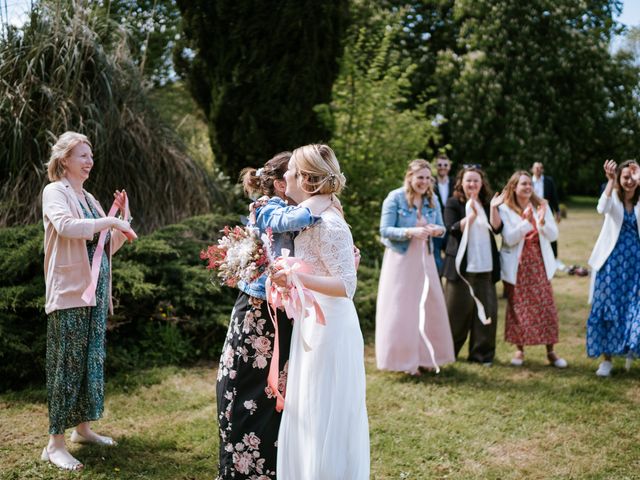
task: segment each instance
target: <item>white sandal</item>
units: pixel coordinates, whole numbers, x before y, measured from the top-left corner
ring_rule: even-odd
[[[84,465],[72,456],[73,462],[67,463],[59,463],[52,459],[47,450],[47,447],[44,447],[41,456],[41,460],[44,461],[49,462],[55,466],[63,470],[70,471],[79,471],[83,469]]]
[[[117,445],[116,441],[110,437],[103,436],[96,434],[97,438],[96,440],[91,440],[84,437],[80,434],[74,429],[72,433],[70,438],[71,442],[85,444],[96,444],[98,445],[112,447]]]

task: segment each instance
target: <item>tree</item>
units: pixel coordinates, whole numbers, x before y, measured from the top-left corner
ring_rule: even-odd
[[[173,52],[176,42],[180,37],[180,12],[174,0],[100,0],[97,4],[97,8],[113,22],[128,31],[128,46],[131,56],[140,69],[142,75],[156,84],[164,84],[175,79],[175,74],[172,58]]]
[[[331,142],[347,180],[347,187],[341,196],[346,218],[352,228],[355,242],[363,252],[363,262],[373,264],[380,257],[381,245],[378,240],[381,205],[389,191],[401,186],[408,163],[423,154],[430,155],[429,144],[437,142],[438,128],[425,114],[425,103],[409,109],[411,90],[410,79],[416,67],[397,45],[397,38],[402,30],[401,20],[403,12],[392,13],[383,9],[373,12],[366,27],[353,26],[348,35],[340,74],[333,87],[332,103],[316,108],[334,132]]]
[[[313,107],[330,99],[332,85],[338,72],[342,40],[348,17],[347,0],[314,0],[250,1],[238,2],[234,0],[178,0],[189,49],[181,48],[176,64],[188,81],[193,94],[209,119],[211,141],[217,163],[229,174],[235,176],[243,166],[261,164],[276,152],[328,138],[330,133],[317,119]]]
[[[453,146],[453,158],[463,162],[484,164],[492,177],[503,181],[515,168],[528,168],[535,161],[543,161],[547,171],[556,177],[562,190],[576,193],[596,189],[593,173],[595,164],[599,164],[612,148],[607,136],[611,134],[612,102],[611,89],[617,81],[613,76],[618,70],[608,50],[611,37],[616,30],[614,15],[620,11],[621,2],[616,0],[533,0],[526,2],[515,0],[466,0],[455,3],[455,16],[461,21],[459,43],[467,50],[462,56],[452,51],[440,51],[437,73],[440,83],[450,85],[450,93],[439,105],[448,121],[448,139]]]
[[[40,220],[40,194],[47,181],[44,165],[55,137],[68,129],[86,134],[93,143],[95,163],[88,187],[103,202],[111,200],[114,189],[125,187],[130,194],[137,230],[143,232],[210,209],[213,201],[227,203],[205,171],[186,154],[183,143],[159,118],[147,98],[138,69],[128,54],[124,34],[82,2],[71,2],[62,6],[60,2],[41,2],[21,31],[12,30],[0,40],[0,177],[0,226],[27,224]],[[103,44],[108,30],[114,36]]]

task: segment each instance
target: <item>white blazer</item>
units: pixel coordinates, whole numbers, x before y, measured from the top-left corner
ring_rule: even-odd
[[[592,269],[592,276],[589,297],[589,304],[592,300],[595,277],[597,273],[602,267],[612,252],[617,242],[623,222],[624,216],[624,205],[614,190],[609,197],[603,192],[597,204],[597,212],[605,215],[603,225],[588,262]],[[640,235],[640,200],[634,207],[635,216],[637,220],[639,237]]]
[[[501,277],[503,281],[515,285],[516,281],[520,258],[524,244],[525,235],[534,229],[531,223],[524,219],[507,205],[503,204],[499,206],[499,213],[503,224],[502,235],[502,245],[500,250],[501,268]],[[547,277],[550,281],[556,270],[556,263],[550,243],[558,238],[558,228],[551,210],[547,205],[544,226],[540,225],[536,217],[541,249]]]

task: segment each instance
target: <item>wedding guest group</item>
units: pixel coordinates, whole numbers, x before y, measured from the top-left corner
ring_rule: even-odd
[[[370,475],[370,449],[363,336],[353,299],[356,291],[359,255],[338,197],[347,183],[334,151],[326,144],[311,144],[276,154],[260,168],[244,168],[240,177],[249,205],[249,228],[270,238],[270,267],[256,280],[238,283],[239,292],[233,308],[217,371],[216,388],[219,449],[218,479],[301,480],[349,479],[366,480]],[[549,366],[562,369],[569,365],[554,350],[559,340],[559,321],[551,281],[557,268],[552,245],[558,238],[558,198],[551,177],[544,177],[542,163],[534,163],[532,174],[517,170],[499,193],[494,194],[481,164],[465,164],[450,178],[451,162],[443,153],[435,158],[436,178],[431,163],[421,158],[409,161],[403,178],[383,201],[379,231],[384,250],[378,286],[375,333],[375,354],[377,368],[415,377],[455,362],[458,357],[489,367],[495,363],[498,319],[497,281],[502,280],[507,298],[503,338],[516,348],[509,365],[521,368],[525,363],[525,347],[544,345]],[[65,431],[74,427],[70,441],[115,447],[115,439],[94,432],[89,423],[100,419],[104,411],[104,371],[107,316],[113,310],[111,294],[111,258],[127,240],[134,240],[127,193],[116,189],[112,208],[107,215],[96,198],[83,188],[95,164],[90,139],[76,132],[65,132],[55,142],[46,168],[50,182],[43,190],[45,309],[48,318],[46,362],[49,440],[40,457],[64,470],[79,471],[84,465],[66,449]],[[586,336],[587,354],[602,359],[595,375],[611,376],[613,356],[625,356],[628,364],[640,351],[640,166],[632,159],[619,164],[609,160],[603,164],[607,182],[596,208],[605,220],[589,261],[593,271]]]
[[[379,280],[376,315],[375,348],[378,369],[404,372],[417,376],[421,369],[436,369],[440,366],[454,361],[453,345],[445,301],[434,257],[433,239],[442,237],[445,232],[439,200],[434,193],[430,163],[419,158],[410,162],[406,171],[403,186],[390,192],[384,201],[380,223],[380,233],[385,249]]]
[[[76,471],[83,469],[83,464],[68,452],[65,442],[65,430],[75,427],[70,436],[72,442],[113,446],[117,443],[110,437],[97,434],[91,429],[90,422],[101,419],[104,409],[104,382],[105,340],[108,313],[113,310],[111,291],[111,258],[124,243],[131,232],[127,195],[124,190],[114,192],[115,204],[122,213],[122,219],[106,215],[99,202],[82,186],[89,178],[94,162],[91,143],[85,135],[69,131],[60,135],[52,148],[47,168],[49,182],[42,194],[42,204],[44,228],[44,275],[46,288],[45,309],[47,320],[46,371],[49,422],[49,442],[42,452],[41,458],[64,470]]]
[[[607,180],[606,186],[598,202],[597,211],[604,216],[604,223],[589,260],[592,271],[592,282],[590,292],[591,311],[587,321],[586,344],[588,356],[595,358],[602,356],[602,360],[595,374],[601,377],[610,377],[613,367],[612,356],[627,356],[625,368],[630,369],[632,357],[640,355],[640,186],[640,168],[637,162],[630,160],[625,161],[618,165],[612,159],[604,162],[604,169]]]

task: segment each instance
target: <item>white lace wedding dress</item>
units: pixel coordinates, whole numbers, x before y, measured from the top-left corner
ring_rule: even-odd
[[[369,480],[369,434],[365,398],[366,388],[363,339],[357,314],[352,300],[357,282],[351,233],[343,218],[333,208],[321,213],[322,222],[300,233],[295,242],[295,255],[313,268],[316,275],[339,277],[343,280],[348,297],[331,297],[313,292],[325,315],[326,325],[322,326],[308,320],[294,323],[287,381],[285,405],[278,438],[277,473],[278,480]],[[310,341],[311,351],[305,351],[301,335]]]

